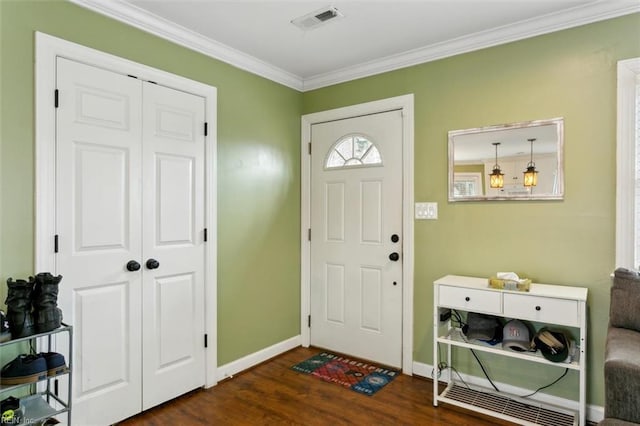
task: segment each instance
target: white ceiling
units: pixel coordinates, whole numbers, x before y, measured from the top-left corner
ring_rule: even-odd
[[[307,90],[482,48],[626,14],[640,12],[640,0],[337,0],[333,1],[297,0],[71,0],[76,3],[239,67],[299,90]],[[345,17],[306,32],[291,24],[290,20],[330,5],[336,7]]]

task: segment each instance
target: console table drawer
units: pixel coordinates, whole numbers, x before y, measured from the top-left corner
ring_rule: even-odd
[[[501,314],[502,308],[502,294],[499,292],[479,290],[459,287],[447,286],[440,286],[439,291],[439,305],[453,308],[457,308],[465,311]]]
[[[531,320],[540,322],[558,324],[569,326],[579,327],[579,322],[578,301],[574,300],[558,299],[525,295],[511,294],[505,293],[503,310],[506,317]]]

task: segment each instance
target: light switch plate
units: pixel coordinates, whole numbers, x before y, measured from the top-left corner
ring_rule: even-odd
[[[436,202],[425,202],[421,203],[415,203],[415,219],[426,220],[424,219],[434,220],[438,218],[438,206]]]

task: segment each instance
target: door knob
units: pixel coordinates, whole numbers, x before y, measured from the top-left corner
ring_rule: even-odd
[[[394,243],[397,243],[399,240],[399,236],[397,234],[393,234],[391,237],[391,241]]]
[[[154,259],[151,258],[146,261],[146,267],[151,270],[153,269],[157,269],[160,265],[158,261]]]
[[[389,255],[389,259],[394,262],[399,260],[399,254],[396,252],[394,252]]]
[[[138,262],[134,260],[130,260],[126,265],[126,269],[129,271],[135,271],[139,270],[141,266]]]

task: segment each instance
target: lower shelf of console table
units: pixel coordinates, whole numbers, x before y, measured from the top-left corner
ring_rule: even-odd
[[[573,426],[579,423],[579,413],[548,404],[537,403],[504,393],[496,393],[489,389],[476,386],[469,386],[456,381],[451,381],[438,397],[439,401],[499,418],[523,425],[566,426]]]

